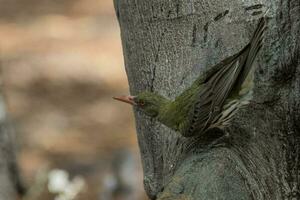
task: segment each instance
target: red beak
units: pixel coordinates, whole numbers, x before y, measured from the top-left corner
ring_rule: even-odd
[[[126,95],[122,95],[124,96],[113,97],[113,99],[127,103],[133,105],[137,105],[134,100],[135,96]]]

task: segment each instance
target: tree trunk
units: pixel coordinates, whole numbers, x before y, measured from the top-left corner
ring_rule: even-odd
[[[192,83],[201,73],[220,61],[242,49],[249,41],[260,17],[269,9],[267,14],[268,28],[263,47],[258,56],[254,76],[253,98],[248,106],[240,110],[227,130],[229,136],[220,146],[192,138],[185,138],[161,124],[137,111],[135,111],[138,138],[143,165],[145,190],[151,199],[192,199],[265,200],[300,199],[299,181],[300,122],[300,0],[249,0],[245,1],[231,0],[114,0],[117,15],[120,24],[126,70],[130,86],[130,91],[133,95],[146,90],[154,91],[167,97],[173,99]]]
[[[0,85],[0,200],[15,200],[18,195],[22,196],[25,192],[19,176],[19,171],[16,160],[15,148],[14,144],[15,140],[12,127],[8,119],[6,112],[5,103],[3,97],[2,91],[1,89],[2,85]],[[0,75],[1,77],[1,72]]]

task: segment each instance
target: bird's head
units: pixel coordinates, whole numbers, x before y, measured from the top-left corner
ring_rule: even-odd
[[[149,92],[141,92],[143,93],[139,93],[137,96],[123,95],[125,96],[112,97],[116,100],[118,100],[132,105],[140,109],[147,115],[151,117],[155,117],[158,115],[161,108],[167,101],[164,97],[155,93]]]

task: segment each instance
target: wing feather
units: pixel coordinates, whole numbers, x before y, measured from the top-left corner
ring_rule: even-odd
[[[213,71],[208,75],[206,80],[201,80],[204,85],[195,97],[196,100],[189,110],[188,117],[183,123],[179,125],[180,132],[187,137],[196,135],[197,133],[201,133],[212,127],[213,123],[217,123],[218,119],[222,119],[222,116],[229,116],[236,108],[233,107],[227,112],[222,113],[223,106],[233,90],[238,90],[246,78],[251,68],[257,54],[261,47],[265,29],[265,20],[263,17],[259,22],[256,30],[249,44],[238,53],[222,61],[213,68],[218,70]]]

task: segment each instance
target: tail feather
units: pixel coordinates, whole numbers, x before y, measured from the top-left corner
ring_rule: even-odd
[[[250,46],[249,52],[246,60],[245,65],[240,75],[236,86],[237,86],[238,90],[240,90],[241,86],[247,77],[251,69],[253,63],[256,57],[262,46],[264,36],[266,28],[266,21],[265,17],[262,17],[259,22],[256,30],[252,37],[252,38],[249,44]]]

